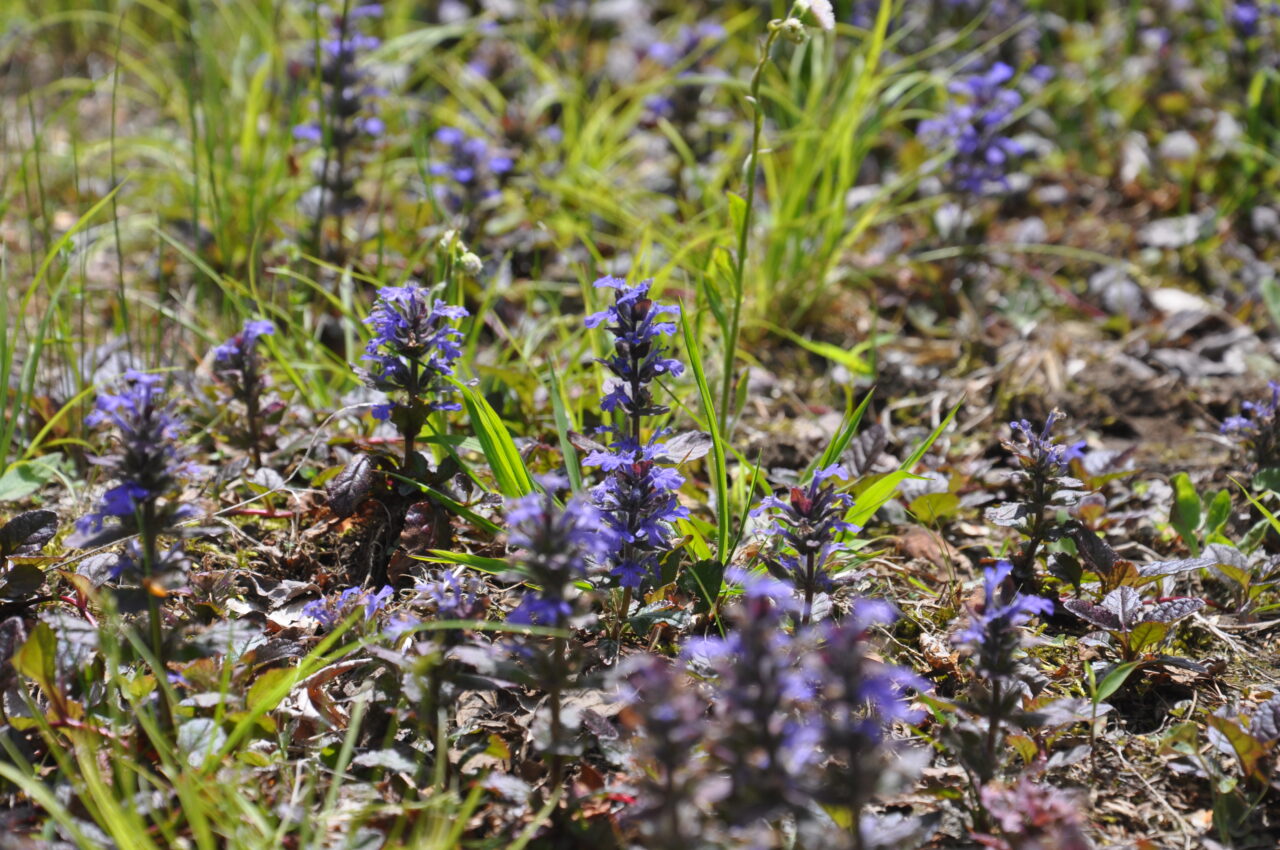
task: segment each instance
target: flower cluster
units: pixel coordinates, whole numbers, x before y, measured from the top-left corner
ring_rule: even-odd
[[[1251,453],[1253,461],[1259,469],[1280,466],[1280,421],[1277,417],[1277,411],[1280,407],[1280,382],[1272,381],[1268,385],[1271,396],[1257,401],[1246,401],[1241,404],[1242,415],[1228,416],[1221,426],[1221,433],[1236,437]]]
[[[1014,567],[1009,561],[999,561],[995,566],[984,568],[983,604],[970,610],[968,626],[954,636],[955,643],[970,650],[979,680],[949,734],[954,738],[957,756],[967,769],[983,783],[995,776],[1002,759],[1000,745],[1003,726],[1017,715],[1022,688],[1017,680],[1018,657],[1023,644],[1022,626],[1038,615],[1052,613],[1054,603],[1040,597],[1020,594],[1010,579]]]
[[[668,87],[664,92],[650,96],[644,102],[650,117],[665,119],[681,125],[694,124],[702,111],[704,86],[694,84],[690,79],[696,75],[706,75],[712,71],[709,59],[715,45],[725,38],[725,29],[715,22],[700,22],[694,25],[682,27],[672,40],[654,40],[641,45],[643,58],[665,69],[678,69],[679,82]]]
[[[328,630],[342,622],[355,611],[363,608],[363,618],[367,623],[394,598],[394,590],[388,585],[375,592],[363,587],[351,587],[337,594],[315,600],[307,604],[302,611],[304,615],[315,620]]]
[[[463,335],[451,322],[470,315],[465,308],[448,304],[417,284],[411,284],[381,288],[374,306],[365,322],[374,332],[361,359],[370,366],[359,371],[368,386],[401,398],[374,407],[373,414],[378,419],[394,421],[404,437],[406,463],[411,458],[414,440],[432,411],[461,409],[457,402],[447,400],[455,389],[445,378],[452,375],[454,363],[461,353],[459,343]]]
[[[1082,440],[1069,445],[1056,443],[1051,431],[1056,423],[1065,418],[1065,414],[1055,409],[1049,414],[1041,431],[1037,434],[1030,422],[1024,419],[1010,422],[1009,427],[1013,433],[1011,440],[1003,442],[1004,447],[1013,453],[1028,476],[1037,479],[1047,479],[1066,474],[1071,461],[1082,456],[1086,443]]]
[[[172,404],[166,399],[162,376],[130,370],[124,376],[125,386],[119,394],[101,393],[96,400],[95,408],[84,420],[89,427],[113,426],[114,438],[112,449],[95,460],[117,483],[103,494],[96,509],[79,520],[73,545],[86,546],[101,545],[142,530],[154,535],[170,529],[194,512],[194,508],[176,502],[183,481],[196,469],[188,460],[188,452],[178,441],[185,431],[185,424],[175,415]],[[117,524],[104,528],[106,519],[118,520]]]
[[[971,611],[968,626],[954,636],[956,644],[974,651],[974,668],[988,680],[1007,679],[1014,674],[1017,653],[1022,644],[1022,633],[1020,628],[1036,616],[1053,612],[1053,603],[1045,598],[1018,593],[1009,581],[1014,566],[1008,560],[1000,560],[993,566],[984,568],[984,600],[982,606]]]
[[[1240,38],[1247,39],[1252,38],[1260,34],[1266,16],[1280,17],[1280,3],[1267,3],[1261,4],[1254,0],[1236,0],[1230,8],[1229,21]]]
[[[429,166],[429,174],[442,180],[437,185],[437,197],[451,213],[468,212],[498,194],[500,181],[514,169],[514,159],[508,154],[495,148],[484,138],[469,135],[456,127],[446,126],[438,129],[434,135],[440,157]]]
[[[590,563],[602,561],[615,547],[613,532],[599,512],[580,498],[572,498],[561,508],[556,505],[553,492],[564,487],[566,483],[550,475],[539,480],[546,492],[533,493],[512,501],[508,507],[506,516],[510,547],[520,550],[513,576],[535,585],[508,617],[510,622],[565,627],[572,615],[577,592],[574,584],[587,578]]]
[[[952,181],[963,191],[980,194],[992,184],[1005,185],[1009,160],[1024,154],[1022,146],[1002,132],[1012,114],[1022,103],[1022,97],[1015,89],[1004,86],[1014,77],[1013,67],[998,61],[985,72],[952,81],[948,86],[948,92],[962,100],[951,105],[941,117],[922,121],[919,126],[919,135],[933,147],[955,150],[949,165]]]
[[[1058,850],[1091,850],[1093,845],[1084,832],[1080,804],[1058,789],[1021,776],[1013,787],[990,784],[981,789],[980,798],[983,806],[1001,832],[997,835],[974,835],[980,845],[995,850],[1036,850],[1040,848],[1054,848]]]
[[[869,654],[869,629],[874,625],[889,625],[897,619],[898,613],[890,604],[877,600],[864,599],[856,601],[851,612],[841,622],[826,621],[813,627],[804,636],[813,648],[806,659],[806,668],[813,672],[815,713],[822,719],[821,750],[828,757],[812,794],[821,804],[848,807],[863,834],[876,832],[876,825],[860,819],[859,814],[881,787],[889,764],[900,752],[886,737],[885,730],[891,722],[918,723],[922,715],[910,707],[903,694],[910,688],[921,692],[928,690],[927,682],[904,668],[874,660]]]
[[[1015,475],[1021,482],[1019,500],[988,509],[985,514],[987,520],[1001,526],[1018,528],[1027,538],[1011,560],[1015,582],[1020,589],[1029,590],[1034,587],[1037,555],[1042,544],[1058,539],[1064,530],[1056,520],[1057,509],[1075,503],[1083,483],[1067,475],[1071,461],[1083,457],[1084,440],[1068,445],[1055,442],[1052,432],[1053,426],[1065,416],[1056,408],[1048,416],[1044,426],[1038,433],[1026,419],[1010,422],[1011,439],[1002,441],[1002,446],[1014,456],[1020,468]]]
[[[262,371],[262,359],[257,350],[257,342],[263,336],[274,334],[276,328],[272,322],[265,320],[247,320],[240,332],[214,349],[213,373],[231,392],[233,398],[244,405],[247,442],[254,456],[255,464],[261,465],[260,453],[263,430],[261,401],[266,385],[266,378]]]
[[[626,665],[622,697],[628,708],[622,719],[635,733],[635,755],[643,767],[640,800],[629,815],[655,846],[674,847],[695,839],[701,830],[693,817],[691,806],[702,778],[690,768],[691,755],[706,735],[708,702],[695,689],[690,678],[681,667],[656,656],[645,654],[633,657]]]
[[[830,580],[826,565],[832,553],[842,547],[836,540],[838,533],[857,530],[844,519],[854,503],[850,496],[838,492],[831,479],[848,479],[849,474],[843,466],[836,464],[815,471],[808,486],[791,488],[787,501],[771,496],[764,498],[751,513],[754,517],[763,514],[769,518],[763,532],[775,542],[772,551],[761,553],[764,562],[774,576],[790,581],[804,599],[801,617],[802,625],[810,620],[815,594],[829,590]]]
[[[650,385],[659,375],[681,376],[684,365],[667,355],[668,350],[658,338],[675,333],[675,323],[661,317],[680,313],[677,306],[654,303],[649,297],[650,280],[631,286],[619,278],[603,277],[593,285],[615,290],[615,303],[585,319],[589,329],[605,326],[613,337],[614,354],[600,361],[612,375],[612,384],[600,404],[605,413],[618,411],[626,417],[626,427],[608,447],[590,452],[583,460],[584,466],[601,468],[608,477],[593,490],[593,499],[614,534],[617,546],[610,559],[613,577],[625,588],[635,588],[657,574],[660,555],[670,549],[673,521],[689,516],[686,508],[679,505],[676,495],[685,478],[669,466],[661,431],[654,432],[647,441],[642,438],[643,419],[668,413],[668,408],[654,401]]]
[[[806,792],[821,760],[817,747],[821,734],[821,718],[808,708],[814,692],[810,674],[800,663],[800,643],[783,628],[783,612],[789,607],[775,603],[778,582],[762,579],[746,582],[742,602],[732,618],[733,630],[726,636],[687,641],[683,657],[695,672],[715,673],[715,697],[705,745],[713,768],[726,778],[715,810],[732,826],[744,826],[788,812],[803,812],[807,798]]]
[[[708,765],[720,779],[707,783],[716,813],[732,827],[741,828],[788,813],[803,819],[815,803],[848,808],[857,824],[862,809],[880,789],[889,764],[900,753],[884,732],[893,721],[914,722],[919,716],[906,705],[905,690],[926,688],[925,682],[908,671],[873,659],[869,653],[869,627],[894,621],[897,613],[886,603],[860,599],[844,622],[828,621],[788,633],[782,626],[782,616],[795,606],[789,600],[777,605],[778,581],[758,578],[745,581],[743,601],[731,618],[734,629],[725,637],[691,641],[684,654],[693,672],[714,671],[712,713],[702,732]],[[698,724],[674,716],[668,725],[687,738],[697,732]],[[647,717],[658,709],[640,709]]]
[[[377,98],[385,93],[370,81],[360,62],[361,57],[379,46],[380,39],[361,31],[360,27],[382,15],[381,4],[344,5],[345,12],[328,10],[321,3],[319,11],[328,18],[328,35],[317,39],[313,56],[307,58],[316,65],[311,69],[318,83],[314,117],[293,127],[293,136],[298,141],[323,147],[324,155],[315,161],[317,185],[304,202],[313,208],[317,223],[325,214],[340,217],[363,204],[354,188],[359,172],[354,161],[359,141],[379,138],[384,133],[384,123],[378,112]]]

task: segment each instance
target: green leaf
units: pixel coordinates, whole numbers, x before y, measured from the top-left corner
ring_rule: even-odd
[[[1107,674],[1098,685],[1092,697],[1093,702],[1097,704],[1107,699],[1123,686],[1128,677],[1142,664],[1136,661],[1123,663],[1111,668]]]
[[[47,455],[41,457],[15,463],[0,477],[0,502],[16,501],[24,498],[56,478],[59,474],[60,456]]]
[[[454,552],[443,550],[429,550],[426,556],[411,555],[410,557],[432,563],[449,563],[463,565],[486,573],[499,574],[510,572],[511,568],[507,561],[502,559],[479,556],[461,552]]]
[[[284,667],[276,667],[268,670],[258,676],[250,687],[246,696],[246,708],[263,713],[274,710],[287,693],[280,690],[277,686],[280,682],[293,673],[292,668]]]
[[[1274,467],[1267,467],[1259,470],[1253,477],[1251,483],[1254,489],[1258,491],[1264,491],[1268,490],[1273,491],[1280,492],[1280,468]]]
[[[1224,489],[1218,491],[1210,502],[1204,526],[1207,537],[1219,533],[1229,518],[1232,507],[1232,501],[1228,491]]]
[[[564,402],[561,385],[555,369],[553,365],[549,369],[549,393],[552,403],[553,414],[562,455],[572,490],[576,493],[581,492],[583,487],[578,455],[569,438],[569,432],[572,428]]]
[[[873,389],[869,390],[857,407],[851,410],[847,408],[845,416],[835,435],[820,457],[809,464],[800,477],[801,482],[808,481],[814,471],[837,463],[856,434],[866,410],[872,398]]]
[[[1170,511],[1170,524],[1176,529],[1191,553],[1192,557],[1199,557],[1199,542],[1195,533],[1201,523],[1201,501],[1199,496],[1186,473],[1180,471],[1169,480],[1174,488],[1174,501]]]
[[[687,312],[681,304],[680,318],[683,337],[691,368],[694,375],[707,428],[712,440],[711,470],[716,497],[717,519],[717,555],[723,561],[729,559],[731,516],[727,471],[726,447],[721,433],[714,405],[713,395],[704,373],[701,351],[687,318]],[[721,589],[717,584],[716,593]]]
[[[57,638],[51,627],[46,622],[39,622],[31,631],[27,639],[11,658],[12,665],[19,673],[35,682],[51,698],[58,694],[56,687],[56,660]]]
[[[955,493],[928,493],[918,497],[910,503],[909,509],[922,523],[931,524],[954,515],[960,507],[960,499]]]
[[[487,401],[471,387],[454,377],[445,376],[462,394],[463,403],[501,493],[509,498],[517,498],[533,492],[534,487],[532,479],[507,428],[497,413]]]
[[[741,232],[746,213],[746,202],[744,198],[736,193],[728,191],[727,196],[732,225],[734,232]]]
[[[868,485],[857,493],[855,504],[846,515],[845,521],[861,528],[879,508],[891,499],[902,481],[915,477],[908,471],[900,470],[871,477]]]
[[[701,604],[698,610],[713,610],[719,596],[725,570],[725,566],[723,562],[713,559],[706,559],[692,564],[689,569],[689,574],[693,578],[696,591]]]
[[[1134,653],[1140,652],[1161,642],[1170,631],[1170,623],[1154,622],[1144,622],[1135,626],[1129,633],[1126,638],[1129,649]]]

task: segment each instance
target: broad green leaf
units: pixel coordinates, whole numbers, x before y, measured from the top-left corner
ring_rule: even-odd
[[[923,523],[932,524],[955,514],[960,506],[960,499],[955,493],[930,493],[919,496],[910,503],[909,510]]]
[[[1212,535],[1218,533],[1229,518],[1232,507],[1232,501],[1228,491],[1224,489],[1218,491],[1213,497],[1209,504],[1208,510],[1204,525],[1206,535]]]
[[[59,695],[56,686],[56,663],[57,639],[51,627],[46,622],[39,622],[32,629],[27,639],[11,658],[12,665],[20,674],[32,680],[52,699]]]
[[[1174,489],[1174,501],[1170,510],[1170,524],[1176,529],[1194,558],[1199,555],[1199,542],[1195,533],[1201,523],[1201,500],[1186,472],[1179,472],[1169,480]]]
[[[1143,622],[1135,626],[1128,634],[1127,641],[1130,651],[1136,653],[1157,645],[1166,637],[1170,630],[1172,624],[1159,622]]]
[[[1140,662],[1124,662],[1110,669],[1107,674],[1098,685],[1093,695],[1093,701],[1098,704],[1107,699],[1118,690],[1132,673],[1140,666]]]

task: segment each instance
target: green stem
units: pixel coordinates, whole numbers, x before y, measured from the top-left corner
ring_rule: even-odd
[[[745,297],[745,271],[756,189],[756,176],[764,114],[758,98],[764,70],[769,61],[771,51],[780,31],[776,26],[771,26],[749,85],[749,98],[753,111],[753,130],[746,172],[745,207],[738,235],[737,254],[734,265],[733,292],[734,298],[724,356],[719,423],[722,436],[727,440],[730,435],[730,406],[733,392],[735,359],[739,336],[742,305]]]

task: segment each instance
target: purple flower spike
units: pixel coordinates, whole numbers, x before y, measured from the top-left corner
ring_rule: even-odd
[[[828,589],[829,581],[827,565],[832,555],[844,547],[836,539],[840,533],[858,530],[844,519],[855,503],[851,497],[838,491],[832,480],[849,478],[844,466],[833,465],[815,471],[807,487],[792,487],[786,501],[774,496],[765,497],[751,512],[752,516],[765,516],[768,520],[762,533],[773,542],[771,548],[762,555],[764,563],[776,577],[787,580],[805,599],[801,619],[806,624],[811,616],[813,596]]]
[[[176,501],[183,483],[194,471],[187,452],[178,441],[185,431],[185,425],[175,414],[171,403],[166,399],[161,376],[130,370],[124,375],[125,387],[119,394],[101,393],[85,423],[91,427],[111,426],[114,434],[112,448],[95,460],[118,484],[104,493],[96,509],[80,519],[69,545],[82,547],[100,545],[141,530],[139,521],[149,516],[153,534],[169,529],[193,512],[191,508]],[[106,519],[118,519],[118,524],[103,528]]]
[[[1050,614],[1055,606],[1049,599],[1017,592],[1008,580],[1013,572],[1013,566],[1008,560],[1001,560],[994,566],[984,568],[984,604],[980,610],[971,611],[968,627],[955,635],[955,643],[973,650],[976,655],[976,668],[988,678],[1007,678],[1013,674],[1016,652],[1021,644],[1020,628],[1036,616]]]
[[[455,387],[443,378],[453,375],[455,361],[461,354],[462,332],[451,323],[469,315],[465,308],[449,305],[415,283],[399,287],[391,286],[379,289],[376,303],[365,321],[374,331],[362,359],[370,367],[357,370],[369,386],[403,398],[375,407],[374,416],[380,419],[394,418],[399,410],[418,423],[415,434],[430,411],[461,409],[451,398]]]
[[[920,122],[918,135],[934,148],[955,151],[948,165],[949,173],[956,186],[966,192],[981,194],[992,184],[1006,186],[1009,162],[1025,153],[1021,146],[1003,133],[1003,129],[1022,102],[1022,96],[1014,89],[1005,87],[1014,77],[1013,67],[999,61],[984,72],[952,81],[947,89],[957,99],[942,116]]]
[[[508,541],[511,547],[520,551],[513,575],[536,586],[508,617],[509,622],[565,627],[573,611],[573,602],[578,596],[574,583],[586,579],[590,563],[602,563],[616,546],[615,533],[596,509],[579,498],[570,499],[561,509],[556,505],[552,493],[564,486],[564,482],[554,477],[545,477],[539,480],[546,492],[533,494],[512,501],[508,506],[506,518],[510,529]]]

